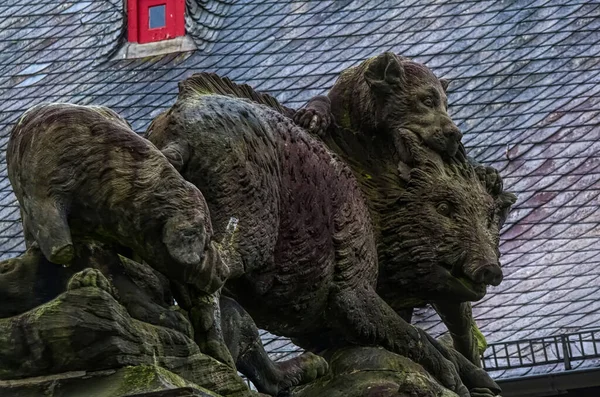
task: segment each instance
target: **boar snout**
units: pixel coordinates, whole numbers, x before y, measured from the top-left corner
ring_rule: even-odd
[[[454,140],[459,141],[461,140],[463,136],[461,132],[458,128],[458,127],[454,125],[450,125],[443,130],[444,135],[448,138]]]
[[[467,276],[477,283],[482,283],[487,285],[498,286],[503,279],[502,271],[498,263],[484,261],[479,263],[472,272],[471,274],[467,274]]]

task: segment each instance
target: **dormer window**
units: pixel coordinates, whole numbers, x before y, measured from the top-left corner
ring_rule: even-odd
[[[160,41],[174,38],[185,34],[185,22],[184,18],[185,8],[185,0],[127,0],[128,26],[128,41],[141,44]]]
[[[127,10],[127,24],[128,28],[127,41],[122,44],[118,51],[114,54],[113,59],[133,59],[164,55],[168,54],[195,51],[197,47],[192,37],[186,34],[185,21],[185,0],[124,0]]]

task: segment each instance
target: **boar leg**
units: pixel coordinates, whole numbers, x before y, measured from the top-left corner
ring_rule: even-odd
[[[495,396],[501,392],[500,388],[483,369],[474,364],[454,349],[443,345],[429,335],[425,334],[430,343],[448,359],[452,362],[457,369],[460,377],[471,393],[471,397],[480,396]]]
[[[376,293],[370,285],[360,285],[352,288],[344,287],[332,294],[328,317],[337,321],[337,329],[343,332],[348,341],[361,345],[379,345],[391,351],[404,356],[422,365],[444,386],[462,397],[469,397],[469,391],[462,383],[456,368],[432,343],[425,332],[407,323],[380,297]]]
[[[207,294],[189,285],[184,292],[185,297],[175,298],[188,313],[194,332],[194,340],[200,348],[202,352],[235,369],[235,364],[230,352],[225,343],[221,325],[221,314],[219,302],[220,291],[211,294]],[[173,291],[181,293],[181,287],[178,291]]]
[[[327,369],[327,363],[323,358],[311,353],[306,353],[288,360],[280,362],[274,362],[268,357],[258,333],[256,325],[248,313],[233,299],[222,296],[220,300],[223,331],[227,345],[236,363],[237,370],[247,376],[257,388],[259,392],[275,396],[283,390],[301,384],[307,383],[324,374]]]
[[[24,212],[22,208],[20,208],[20,212],[23,231],[25,241],[26,245],[27,248],[31,247],[36,242],[32,232],[29,226],[29,223],[27,215]]]
[[[439,301],[433,303],[433,306],[448,329],[453,341],[454,348],[465,357],[474,364],[479,367],[481,366],[480,355],[478,344],[478,340],[474,334],[476,325],[472,315],[471,305],[467,302],[461,303],[451,303]]]
[[[44,255],[50,262],[67,266],[71,264],[74,258],[75,252],[71,237],[70,230],[67,220],[66,212],[61,204],[49,198],[37,201],[35,204],[27,206],[24,212],[24,223],[27,229],[26,233],[32,237],[36,241]]]

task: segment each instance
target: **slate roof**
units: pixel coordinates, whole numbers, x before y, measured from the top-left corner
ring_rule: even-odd
[[[600,3],[572,0],[434,1],[362,0],[291,1],[287,0],[189,0],[188,29],[200,49],[194,52],[134,60],[109,60],[124,41],[123,0],[43,0],[37,1],[13,0],[0,6],[0,258],[14,257],[24,250],[18,209],[6,176],[5,149],[9,127],[24,110],[41,101],[62,101],[110,106],[127,118],[137,131],[143,131],[153,117],[174,102],[178,81],[197,71],[213,71],[272,94],[288,105],[299,107],[312,96],[326,92],[342,69],[389,49],[429,65],[441,77],[450,78],[450,112],[464,133],[469,153],[482,162],[499,168],[505,178],[505,185],[520,197],[503,233],[501,247],[505,279],[499,287],[491,288],[487,296],[473,308],[481,329],[491,342],[544,336],[590,328],[600,328],[600,50]],[[425,308],[416,312],[417,323],[434,334],[442,332],[437,316]],[[496,376],[512,376],[503,372]]]

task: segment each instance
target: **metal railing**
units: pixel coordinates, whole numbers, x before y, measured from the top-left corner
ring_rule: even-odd
[[[577,332],[530,339],[489,344],[485,352],[482,356],[482,366],[488,372],[541,366],[551,364],[563,364],[564,370],[572,370],[574,362],[578,364],[585,360],[600,358],[600,329],[593,329]],[[262,331],[261,333],[266,351],[273,360],[278,361],[290,358],[301,353],[301,349],[291,343],[287,338],[277,337]],[[252,387],[251,382],[247,383]]]
[[[482,367],[488,371],[492,371],[531,367],[542,365],[563,363],[564,369],[568,370],[572,369],[572,362],[600,358],[600,329],[589,330],[537,338],[527,339],[489,344],[485,352],[482,356]],[[277,337],[270,335],[263,331],[262,335],[265,348],[271,358],[277,361],[283,360],[302,353],[301,349],[291,343],[287,338]]]
[[[600,329],[589,330],[537,338],[488,344],[489,345],[482,357],[482,364],[484,369],[491,371],[530,367],[541,365],[563,363],[566,370],[572,369],[572,362],[596,358],[600,358]],[[265,348],[274,361],[284,360],[301,353],[301,349],[294,345],[287,339],[270,335],[263,331],[263,340]]]
[[[491,371],[530,367],[541,365],[564,363],[564,370],[571,370],[573,362],[596,358],[600,358],[600,329],[584,331],[538,338],[490,344],[481,358],[484,370]]]

